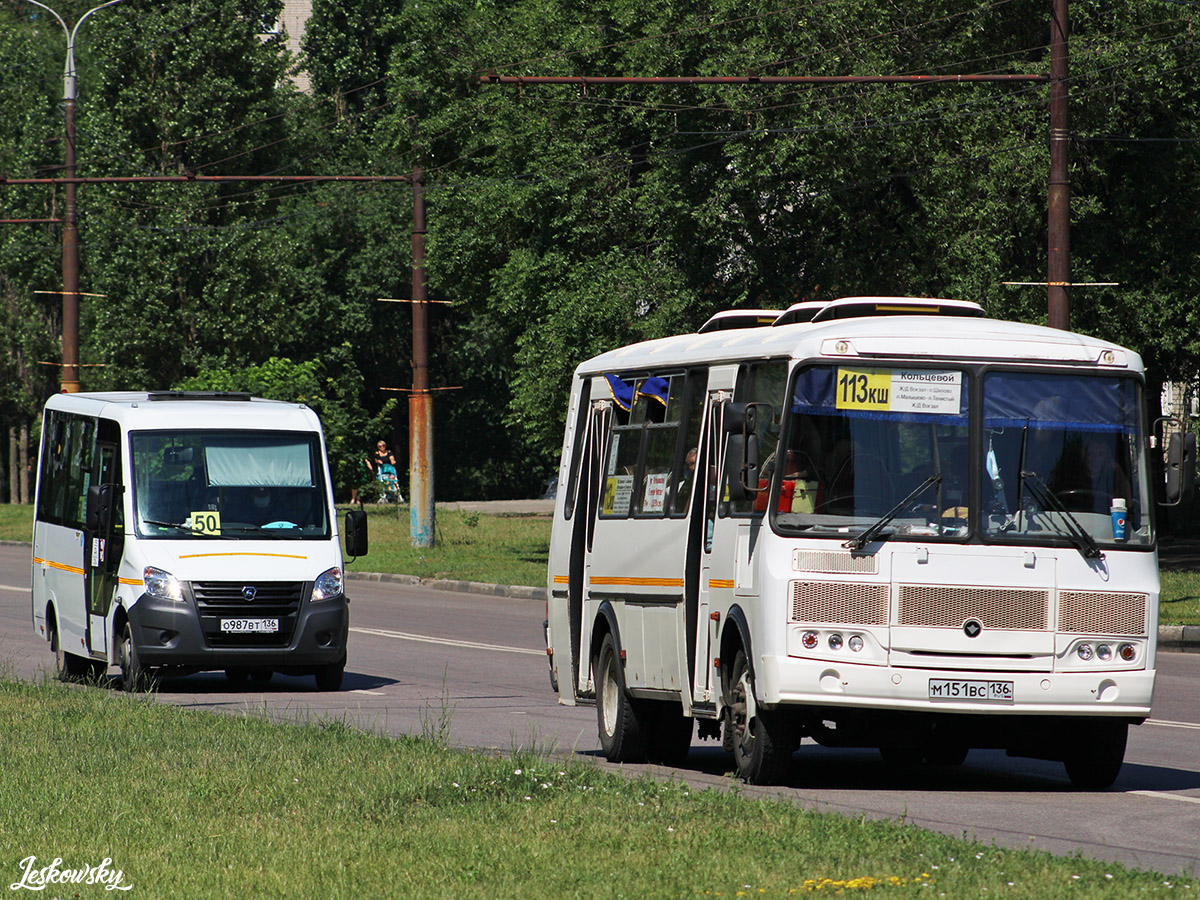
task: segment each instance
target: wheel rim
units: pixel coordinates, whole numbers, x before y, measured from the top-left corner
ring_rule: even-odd
[[[611,736],[615,732],[617,720],[617,705],[619,701],[619,687],[616,681],[612,656],[606,656],[602,677],[602,688],[601,697],[604,729],[606,734]]]
[[[756,707],[748,670],[744,668],[740,673],[733,695],[733,718],[735,733],[735,742],[743,756],[749,757],[752,753],[754,743],[752,725],[756,712]]]

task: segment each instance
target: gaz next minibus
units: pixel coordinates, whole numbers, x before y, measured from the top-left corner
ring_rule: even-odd
[[[570,395],[549,558],[546,638],[553,682],[564,705],[596,704],[601,748],[610,760],[680,761],[694,737],[721,739],[744,780],[767,784],[783,777],[803,738],[831,747],[874,747],[891,764],[958,765],[972,748],[1000,748],[1013,755],[1062,761],[1074,785],[1111,785],[1123,762],[1128,728],[1148,718],[1153,693],[1159,589],[1142,362],[1136,352],[1076,333],[988,319],[977,304],[962,301],[867,297],[798,305],[784,313],[756,310],[719,314],[697,333],[644,342],[602,354],[576,368]]]
[[[268,680],[274,672],[315,675],[320,690],[338,690],[344,675],[348,621],[342,560],[322,431],[316,415],[304,405],[263,400],[236,393],[154,392],[55,395],[45,407],[38,471],[32,571],[32,615],[35,631],[51,644],[60,677],[99,676],[118,664],[126,690],[141,690],[155,676],[223,668],[231,680]],[[360,556],[367,549],[363,514],[351,513],[347,520],[347,553]]]

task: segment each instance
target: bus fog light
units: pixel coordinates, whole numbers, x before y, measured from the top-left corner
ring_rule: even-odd
[[[849,649],[853,652],[859,652],[863,649],[864,643],[863,638],[858,635],[852,635],[848,642]]]
[[[843,646],[843,638],[840,634],[834,633],[829,636],[828,643],[829,648],[834,651],[840,651]]]
[[[803,633],[801,640],[802,645],[805,649],[812,650],[818,646],[818,636],[816,632],[811,631],[807,631]]]
[[[1111,660],[1113,655],[1113,651],[1111,646],[1106,644],[1102,644],[1098,646],[1096,651],[1098,659],[1105,661]]]
[[[1122,644],[1119,648],[1118,652],[1122,660],[1127,661],[1131,661],[1135,659],[1136,655],[1136,648],[1131,644]]]
[[[1093,655],[1093,649],[1090,644],[1079,644],[1077,651],[1078,657],[1082,660],[1086,661],[1091,659]]]

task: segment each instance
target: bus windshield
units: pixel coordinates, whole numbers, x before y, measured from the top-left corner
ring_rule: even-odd
[[[326,505],[321,451],[315,434],[280,432],[185,431],[173,432],[131,432],[133,501],[138,535],[149,538],[199,537],[209,539],[329,539],[330,521]]]
[[[796,373],[780,454],[766,463],[781,474],[771,479],[770,509],[779,532],[812,536],[846,535],[849,542],[866,533],[873,539],[910,536],[926,540],[964,540],[977,530],[987,541],[1075,545],[1085,556],[1098,556],[1100,546],[1150,545],[1153,539],[1146,510],[1148,486],[1140,412],[1140,388],[1136,379],[991,370],[982,376],[982,408],[971,409],[973,373],[964,370],[834,365],[803,368]],[[982,436],[972,451],[972,427]]]

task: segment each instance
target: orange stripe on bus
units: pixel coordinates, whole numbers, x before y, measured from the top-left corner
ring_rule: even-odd
[[[59,570],[68,572],[80,575],[84,575],[84,569],[48,560],[34,557],[34,564],[38,564]]]
[[[559,584],[569,584],[569,576],[555,575],[552,583]]]
[[[680,578],[648,578],[626,577],[592,576],[589,582],[594,585],[646,586],[665,587],[684,587],[684,581]]]
[[[709,584],[710,589],[722,589],[720,588],[732,589],[735,585],[735,581],[732,579],[710,579]]]
[[[218,557],[233,557],[238,556],[261,557],[269,557],[307,560],[307,556],[276,553],[254,552],[222,552],[220,553],[202,553],[181,555],[179,559]]]

